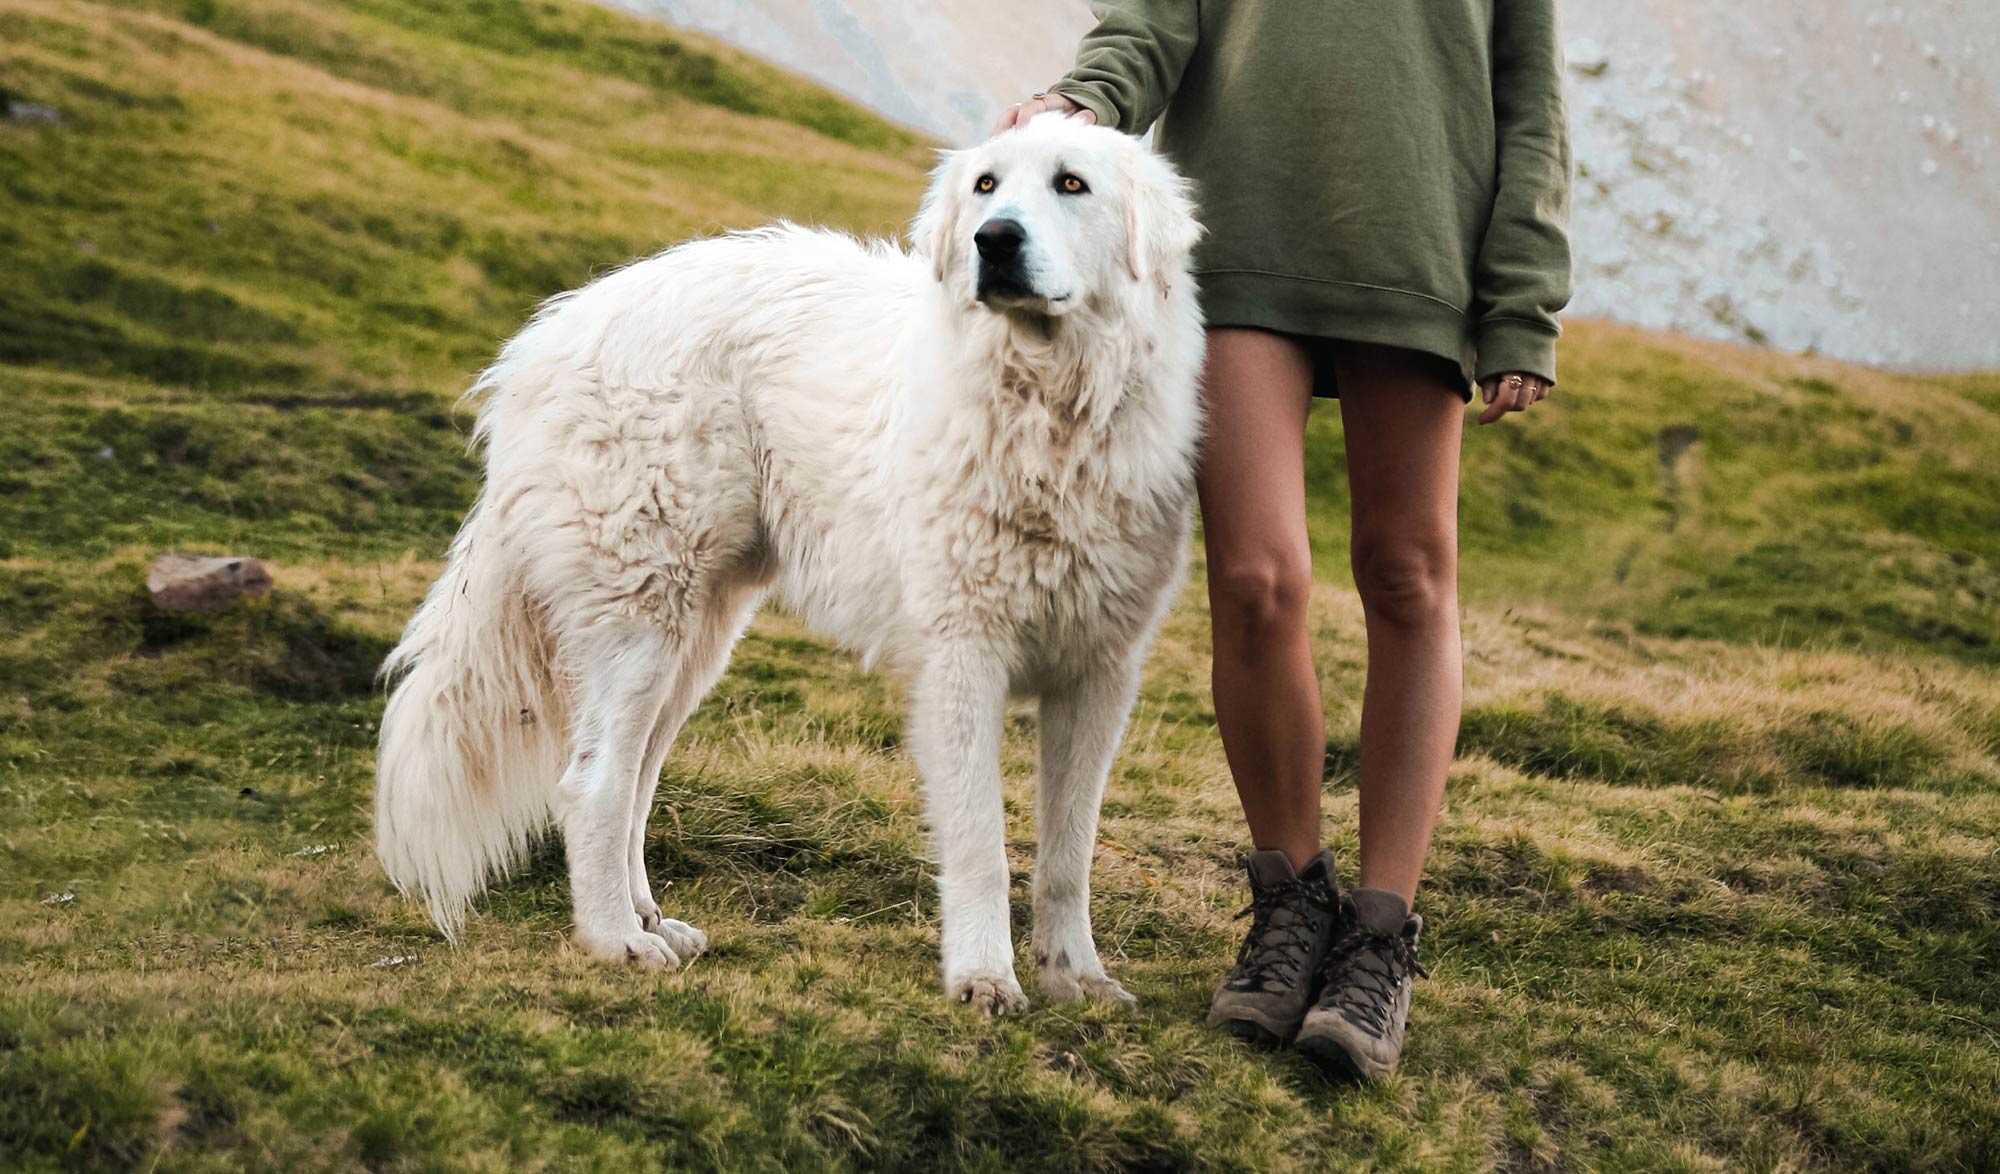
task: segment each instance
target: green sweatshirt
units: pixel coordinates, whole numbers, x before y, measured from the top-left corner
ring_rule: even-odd
[[[1452,359],[1473,379],[1517,371],[1555,379],[1556,316],[1570,297],[1570,254],[1566,231],[1571,170],[1555,0],[1113,0],[1092,5],[1100,21],[1080,45],[1075,69],[1051,88],[1092,111],[1100,123],[1137,134],[1158,120],[1157,144],[1194,183],[1208,234],[1195,254],[1207,322],[1407,347]]]

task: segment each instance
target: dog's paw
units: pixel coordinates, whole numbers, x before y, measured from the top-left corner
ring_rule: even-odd
[[[680,920],[662,918],[657,912],[648,918],[642,918],[642,927],[649,933],[665,941],[671,950],[684,963],[707,951],[708,941],[704,932]]]
[[[589,953],[604,961],[634,965],[650,969],[675,970],[683,960],[664,937],[641,930],[619,935],[578,935],[579,944]]]
[[[1018,1013],[1027,1009],[1027,998],[1013,975],[969,974],[948,979],[945,986],[947,997],[965,1003],[986,1014],[994,1016]]]
[[[1039,972],[1039,986],[1045,996],[1053,1002],[1069,1002],[1089,1000],[1124,1006],[1135,1005],[1137,1000],[1118,982],[1100,970],[1088,971],[1042,967]]]

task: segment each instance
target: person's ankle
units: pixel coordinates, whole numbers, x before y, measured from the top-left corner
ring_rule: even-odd
[[[1253,847],[1259,851],[1269,851],[1274,850],[1282,852],[1291,865],[1295,873],[1303,873],[1319,855],[1322,849],[1318,844],[1303,845],[1284,843],[1253,843]]]

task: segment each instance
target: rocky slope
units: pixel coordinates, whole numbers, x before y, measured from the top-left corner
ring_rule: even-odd
[[[1986,0],[1914,0],[1889,7],[1863,0],[1825,0],[1803,5],[1747,5],[1725,0],[1567,0],[1569,79],[1578,161],[1578,312],[1706,337],[1748,340],[1890,366],[2000,368],[2000,148],[2000,8]],[[1057,76],[1091,17],[1083,0],[946,1],[917,5],[870,0],[609,0],[621,7],[715,34],[849,94],[883,114],[957,144],[977,138],[999,106]]]

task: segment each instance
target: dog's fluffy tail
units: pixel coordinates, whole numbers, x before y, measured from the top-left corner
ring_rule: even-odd
[[[568,720],[566,697],[553,663],[553,640],[541,610],[529,603],[489,502],[479,503],[453,542],[445,569],[412,619],[382,670],[393,683],[380,731],[376,791],[376,850],[385,871],[399,889],[420,898],[446,937],[455,938],[469,905],[488,883],[509,872],[547,821],[566,755]]]

